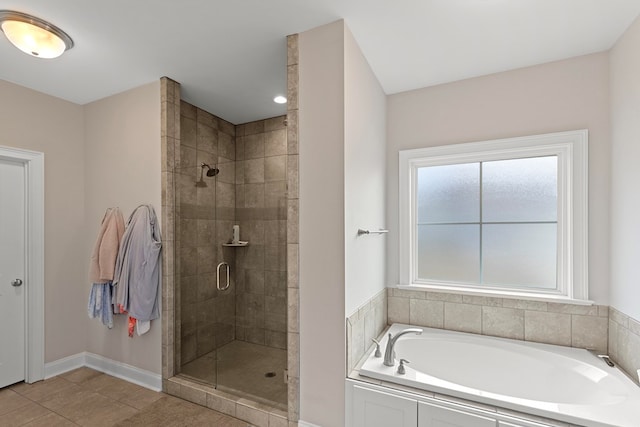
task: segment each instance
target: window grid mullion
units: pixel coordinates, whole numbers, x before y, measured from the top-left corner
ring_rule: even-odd
[[[557,224],[559,221],[495,221],[491,222],[487,221],[481,223],[484,225],[509,225],[532,224]],[[474,222],[417,222],[416,225],[469,225],[482,224],[479,222]]]

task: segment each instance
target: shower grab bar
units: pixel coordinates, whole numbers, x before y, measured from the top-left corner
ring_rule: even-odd
[[[230,267],[228,263],[226,262],[220,262],[217,267],[216,282],[216,286],[219,291],[224,291],[228,289],[230,285]],[[220,271],[223,266],[227,267],[226,268],[226,286],[225,286],[221,288],[220,283]]]

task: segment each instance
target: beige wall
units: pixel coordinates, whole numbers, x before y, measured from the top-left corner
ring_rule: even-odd
[[[384,289],[385,261],[385,236],[375,235],[357,237],[357,229],[385,227],[385,131],[386,97],[349,30],[342,20],[299,35],[300,158],[300,260],[301,420],[326,427],[344,425],[345,331],[345,313],[356,309]]]
[[[636,186],[640,178],[638,163],[640,156],[640,58],[637,53],[640,48],[640,17],[630,27],[617,42],[610,54],[612,142],[611,175],[611,280],[610,291],[612,308],[609,325],[609,353],[632,377],[637,379],[636,372],[640,367],[640,290],[637,265],[640,258],[640,226],[637,213],[640,209],[640,195]]]
[[[84,350],[155,373],[161,374],[161,330],[159,321],[153,321],[150,332],[142,336],[136,336],[132,339],[127,336],[126,316],[115,316],[114,329],[108,330],[98,319],[88,320],[85,309],[89,291],[86,275],[89,258],[102,217],[108,207],[119,206],[126,219],[138,205],[149,203],[153,205],[159,219],[161,215],[161,155],[160,132],[160,83],[158,81],[85,105],[84,135],[85,142],[83,159],[78,160],[85,165],[83,180],[85,184],[85,199],[86,229],[80,245],[82,252],[76,262],[83,268],[80,306],[83,312],[82,323],[88,325]]]
[[[349,29],[345,25],[344,34],[344,107],[345,139],[344,148],[345,234],[346,314],[348,315],[385,288],[386,262],[386,235],[369,235],[357,236],[357,230],[361,228],[375,230],[386,227],[386,96]]]
[[[589,129],[589,298],[600,304],[608,304],[609,259],[608,250],[610,146],[608,53],[605,52],[422,89],[389,96],[387,125],[388,209],[387,213],[390,232],[388,243],[388,285],[394,285],[399,281],[398,258],[398,150],[580,129]]]
[[[640,211],[640,194],[637,187],[640,177],[640,170],[637,165],[640,158],[640,58],[638,54],[640,47],[640,19],[637,19],[616,44],[611,52],[610,70],[611,76],[612,163],[611,174],[611,306],[636,319],[640,319],[640,279],[638,275],[638,262],[640,258],[640,223],[637,216]]]
[[[299,246],[300,266],[300,419],[324,427],[341,426],[344,421],[345,331],[345,308],[344,167],[344,27],[343,20],[299,34],[299,142],[300,164]]]
[[[84,178],[83,145],[83,110],[81,106],[0,80],[0,145],[32,150],[45,153],[45,347],[45,362],[50,362],[85,350],[85,339],[87,328],[86,299],[86,267],[84,235]]]

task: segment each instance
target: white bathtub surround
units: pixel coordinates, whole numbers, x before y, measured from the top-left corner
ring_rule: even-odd
[[[534,427],[584,427],[573,424],[511,410],[435,393],[424,392],[416,393],[415,389],[396,385],[391,388],[383,383],[361,377],[357,380],[346,379],[347,408],[345,425],[352,427],[386,427],[390,426],[415,427],[438,425],[469,427]]]
[[[578,305],[517,299],[466,295],[416,290],[405,290],[388,288],[388,322],[409,324],[528,341],[574,347],[595,349],[602,352],[607,351],[608,321],[609,312],[608,306],[596,305]]]
[[[347,341],[347,373],[354,369],[357,362],[363,357],[365,353],[373,344],[372,339],[378,337],[387,326],[387,290],[385,289],[374,296],[361,306],[352,314],[347,319],[346,325]]]
[[[609,353],[613,360],[618,363],[621,368],[627,372],[634,381],[640,383],[639,373],[640,365],[640,321],[628,316],[612,307],[610,307],[609,314]]]
[[[586,350],[476,335],[428,328],[424,328],[423,335],[406,335],[396,342],[396,359],[403,358],[410,360],[405,376],[397,374],[397,367],[383,366],[381,358],[375,358],[371,351],[358,374],[392,383],[490,405],[590,427],[613,426],[637,427],[637,422],[640,418],[640,389],[619,369],[609,367],[601,360]],[[410,325],[395,324],[390,327],[389,332],[395,334]],[[386,337],[381,344],[383,349],[386,344]]]

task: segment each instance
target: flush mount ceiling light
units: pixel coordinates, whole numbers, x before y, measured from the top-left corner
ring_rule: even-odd
[[[283,104],[287,102],[287,98],[281,95],[277,95],[279,96],[274,97],[273,101],[276,103],[281,104]]]
[[[72,40],[65,32],[53,25],[43,20],[33,16],[18,12],[5,10],[0,10],[0,28],[10,42],[16,47],[27,54],[40,58],[55,58],[59,56],[67,50],[72,48],[74,44]]]

